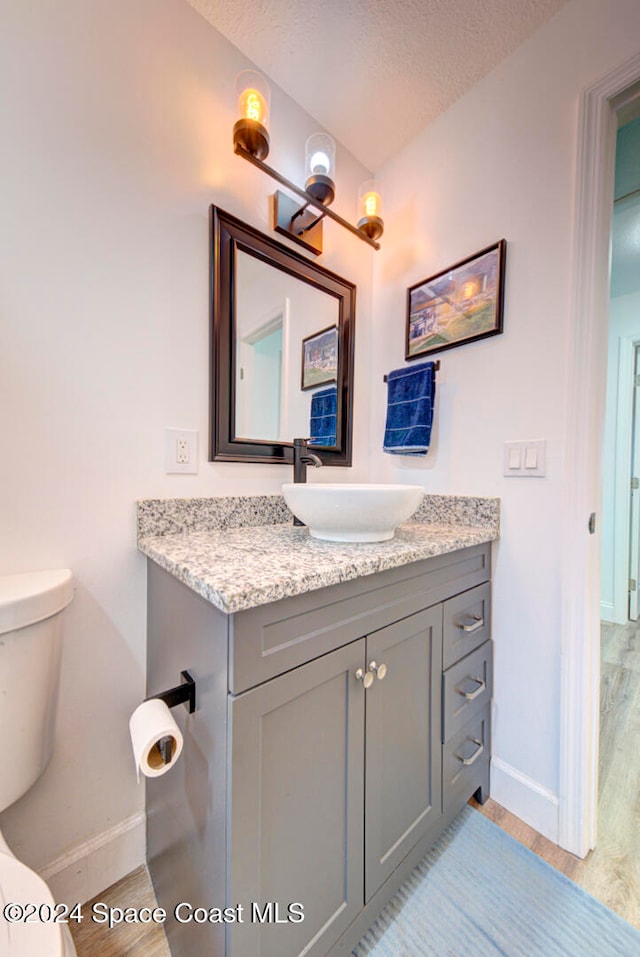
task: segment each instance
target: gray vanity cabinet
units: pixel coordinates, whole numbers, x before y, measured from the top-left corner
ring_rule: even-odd
[[[178,899],[210,907],[243,908],[243,920],[165,925],[174,957],[346,957],[435,839],[477,789],[488,794],[491,676],[490,607],[490,547],[479,545],[226,615],[151,562],[149,566],[148,694],[171,685],[180,669],[190,669],[197,683],[197,711],[180,717],[185,743],[182,758],[168,775],[147,784],[148,861],[159,904],[170,912]]]

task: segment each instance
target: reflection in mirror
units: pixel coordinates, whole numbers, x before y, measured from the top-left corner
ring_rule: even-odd
[[[232,461],[291,462],[293,437],[309,437],[327,464],[351,465],[352,380],[355,286],[218,209],[212,206],[212,256],[211,459]]]
[[[283,352],[288,330],[289,299],[285,299],[281,305],[273,308],[255,323],[249,320],[237,329],[236,395],[235,419],[237,436],[247,438],[282,440],[287,436],[288,417],[287,413],[286,378],[283,374],[283,363],[287,363]],[[239,304],[240,315],[252,315],[243,307]]]
[[[328,327],[336,328],[339,321],[339,303],[335,297],[279,270],[242,250],[238,250],[236,257],[236,312],[235,316],[236,360],[236,384],[235,433],[240,438],[286,442],[297,436],[311,437],[314,430],[311,424],[312,393],[304,382],[304,367],[303,343]],[[335,374],[324,371],[318,359],[316,371],[307,357],[307,375],[316,374],[313,384],[317,389],[335,381]]]

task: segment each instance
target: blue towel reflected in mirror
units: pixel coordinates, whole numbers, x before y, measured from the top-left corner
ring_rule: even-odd
[[[311,398],[310,415],[310,444],[325,446],[336,446],[337,387],[333,386],[314,393]]]
[[[435,363],[431,361],[416,366],[406,367],[390,372],[387,376],[387,414],[383,445],[383,451],[391,454],[404,455],[426,455],[430,445],[435,397]]]

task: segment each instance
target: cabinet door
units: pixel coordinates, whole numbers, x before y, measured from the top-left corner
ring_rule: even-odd
[[[364,687],[354,673],[364,665],[365,639],[361,639],[230,700],[231,768],[227,906],[243,906],[243,923],[227,924],[228,957],[318,957],[324,955],[362,908],[364,736]],[[304,921],[287,920],[291,903],[304,905]]]
[[[386,665],[386,673],[382,679],[377,678],[366,693],[366,766],[365,897],[368,901],[411,849],[441,815],[441,739],[442,605],[437,605],[374,633],[367,638],[367,669],[375,662],[381,675],[381,665]]]

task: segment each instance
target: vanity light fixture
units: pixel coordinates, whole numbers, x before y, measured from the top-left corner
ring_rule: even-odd
[[[305,172],[307,177],[304,189],[325,206],[331,205],[335,197],[335,184],[333,180],[335,173],[335,143],[331,136],[322,132],[313,134],[306,140],[305,151]]]
[[[382,216],[382,200],[379,188],[374,180],[369,180],[361,185],[358,195],[358,212],[360,217],[357,224],[358,228],[373,240],[377,239],[382,235],[384,227]]]
[[[242,71],[236,81],[236,97],[239,117],[234,125],[233,140],[236,154],[249,161],[303,200],[302,205],[279,190],[274,194],[274,229],[300,244],[316,255],[322,253],[322,220],[327,216],[376,249],[381,248],[377,240],[382,234],[381,202],[379,190],[368,190],[369,200],[363,206],[359,203],[360,219],[356,228],[329,208],[335,197],[335,142],[327,133],[315,133],[307,139],[305,150],[305,188],[301,189],[264,162],[269,152],[268,122],[270,106],[270,88],[265,78],[254,70]]]
[[[269,152],[269,138],[268,129],[270,105],[270,87],[263,75],[254,70],[244,70],[236,77],[236,95],[238,118],[234,126],[234,143],[260,160],[265,159]]]

